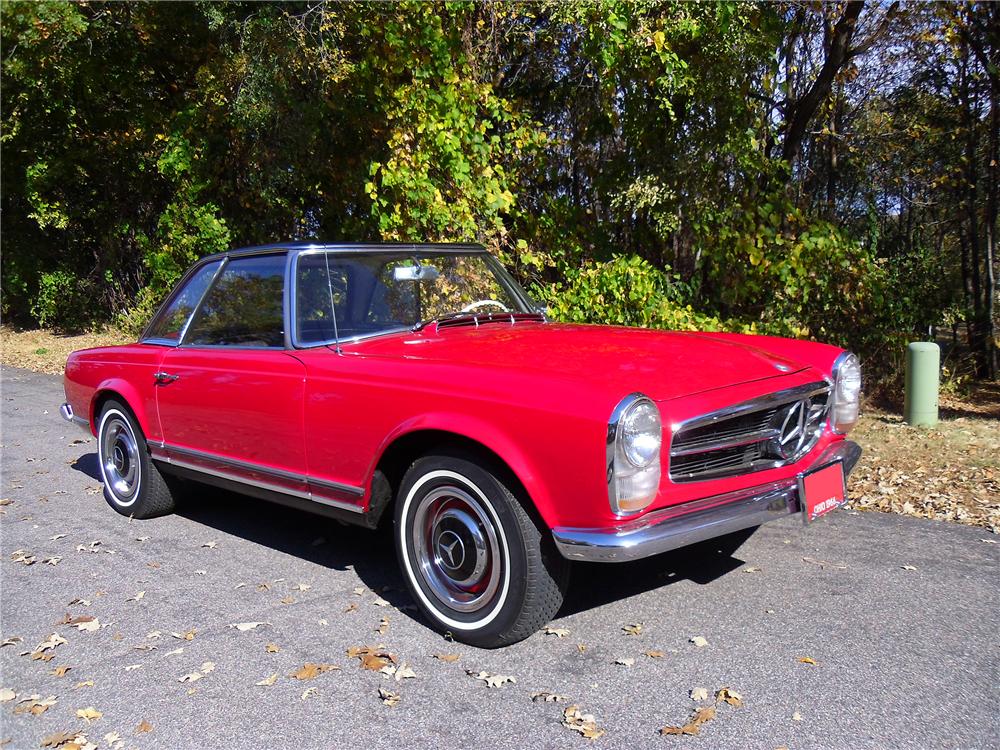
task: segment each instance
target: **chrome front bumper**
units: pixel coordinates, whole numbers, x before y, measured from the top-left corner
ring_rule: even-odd
[[[608,528],[580,528],[558,527],[553,530],[554,541],[561,554],[568,559],[607,562],[622,562],[643,558],[769,522],[801,511],[799,500],[799,474],[784,480],[690,502],[653,512],[641,518]],[[809,467],[816,468],[839,460],[843,462],[845,475],[852,471],[861,455],[861,449],[855,442],[843,440],[828,447]]]
[[[64,419],[77,425],[87,432],[89,436],[91,433],[90,424],[88,420],[74,414],[72,406],[68,402],[64,402],[59,409],[61,415]]]

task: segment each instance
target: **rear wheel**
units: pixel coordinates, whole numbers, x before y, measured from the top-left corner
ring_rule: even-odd
[[[104,484],[104,496],[109,505],[121,514],[137,518],[149,518],[173,512],[175,505],[173,491],[150,457],[145,438],[131,410],[124,404],[116,400],[110,400],[105,403],[100,416],[98,434],[99,463]]]
[[[497,647],[525,639],[552,618],[561,604],[569,575],[569,564],[555,549],[547,530],[539,526],[496,473],[462,455],[439,455],[416,460],[403,478],[397,498],[395,517],[395,537],[397,552],[406,584],[422,612],[439,628],[461,641],[483,647]]]

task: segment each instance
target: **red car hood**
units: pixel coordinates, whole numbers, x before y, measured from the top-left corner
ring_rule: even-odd
[[[724,340],[697,333],[657,331],[626,327],[520,322],[513,325],[500,323],[437,329],[434,325],[417,333],[380,337],[343,346],[343,353],[448,362],[498,370],[503,369],[533,370],[546,377],[582,379],[596,385],[604,384],[618,391],[639,391],[658,401],[769,378],[778,377],[805,369],[807,365],[774,354],[740,341]]]

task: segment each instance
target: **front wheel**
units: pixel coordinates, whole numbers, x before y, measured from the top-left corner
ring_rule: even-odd
[[[98,455],[103,482],[105,499],[114,510],[124,515],[142,519],[167,514],[174,510],[175,502],[172,488],[151,460],[145,438],[133,413],[127,406],[116,400],[108,400],[101,411],[98,432]]]
[[[555,549],[547,530],[539,526],[497,474],[464,457],[444,455],[421,458],[409,468],[400,486],[395,509],[395,537],[397,552],[406,584],[419,608],[437,628],[464,642],[488,648],[506,645],[526,638],[551,619],[561,605],[569,574],[569,564]]]

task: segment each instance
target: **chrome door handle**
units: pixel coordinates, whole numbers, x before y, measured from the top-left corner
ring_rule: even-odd
[[[179,375],[172,374],[165,372],[161,371],[154,374],[154,379],[157,384],[167,384],[172,382],[178,379]]]

